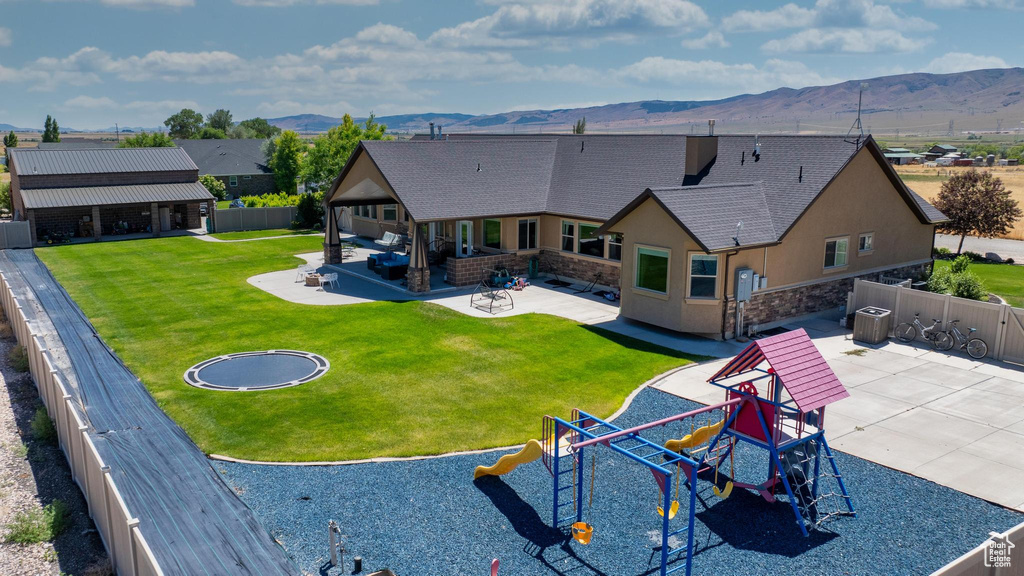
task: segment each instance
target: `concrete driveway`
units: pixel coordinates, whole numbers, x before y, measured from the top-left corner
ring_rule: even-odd
[[[826,436],[832,448],[911,474],[1004,506],[1024,511],[1024,370],[1009,364],[974,361],[967,357],[934,352],[926,348],[892,342],[872,348],[853,342],[848,332],[822,320],[802,324],[851,395],[826,409]],[[721,402],[725,394],[705,381],[727,361],[722,359],[682,370],[656,385],[662,390],[707,404]]]
[[[1024,241],[995,238],[966,237],[964,241],[963,250],[976,252],[994,260],[1003,260],[1011,258],[1018,264],[1024,264]],[[937,234],[935,240],[935,246],[948,248],[955,253],[961,237],[941,234]]]

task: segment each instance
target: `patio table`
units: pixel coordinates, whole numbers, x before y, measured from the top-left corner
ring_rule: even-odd
[[[305,280],[305,286],[311,286],[320,287],[320,281],[321,275],[316,273],[306,275]]]

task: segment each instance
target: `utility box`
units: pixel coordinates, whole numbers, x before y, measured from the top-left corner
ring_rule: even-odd
[[[752,269],[748,268],[739,268],[736,270],[735,295],[737,302],[746,302],[750,301],[753,288],[753,281],[754,273]]]
[[[857,310],[853,330],[853,340],[871,344],[878,344],[887,340],[891,322],[891,311],[885,309],[873,307],[867,307]]]

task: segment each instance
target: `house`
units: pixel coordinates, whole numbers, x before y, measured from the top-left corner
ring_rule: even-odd
[[[954,155],[959,155],[957,147],[951,145],[935,144],[928,150],[922,153],[922,156],[928,161],[935,161],[939,158]]]
[[[370,237],[408,225],[414,240],[408,281],[410,291],[428,291],[430,270],[420,254],[449,247],[454,256],[444,264],[448,284],[475,285],[483,269],[504,268],[526,270],[529,259],[537,257],[541,271],[621,289],[621,315],[673,330],[723,338],[736,331],[738,273],[750,289],[740,291],[745,325],[766,329],[789,318],[833,311],[843,304],[855,278],[876,278],[882,274],[905,277],[921,275],[930,265],[934,227],[946,218],[903,184],[871,137],[858,144],[833,136],[707,136],[657,135],[464,136],[450,134],[446,141],[362,142],[327,193],[328,215],[325,261],[339,263],[338,208],[352,210],[352,232]]]
[[[233,197],[274,193],[277,189],[272,172],[266,164],[266,159],[262,149],[267,140],[261,139],[210,139],[206,140],[174,140],[175,144],[184,150],[198,167],[201,175],[212,175],[225,184],[226,192]]]
[[[887,148],[883,150],[885,158],[893,165],[904,165],[918,163],[925,158],[923,155],[916,154],[905,148]]]
[[[100,238],[105,235],[130,232],[151,232],[154,237],[176,228],[191,229],[201,227],[200,204],[213,202],[213,197],[198,180],[198,169],[186,153],[178,148],[164,148],[45,150],[29,148],[9,149],[12,199],[15,220],[29,220],[33,243],[38,243],[50,234]]]

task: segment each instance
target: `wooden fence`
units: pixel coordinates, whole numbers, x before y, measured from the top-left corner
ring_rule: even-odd
[[[123,576],[162,576],[163,573],[139,528],[139,520],[130,514],[110,472],[110,468],[99,455],[80,414],[65,384],[54,368],[51,354],[41,337],[33,332],[5,276],[0,273],[0,302],[19,343],[25,348],[28,356],[31,375],[57,431],[59,445],[67,460],[74,480],[85,496],[89,514],[95,524],[110,558],[114,573]]]
[[[224,232],[248,230],[264,230],[290,227],[292,221],[296,218],[297,208],[292,206],[284,207],[250,208],[237,208],[218,210],[213,211],[214,232]]]
[[[913,322],[914,314],[919,314],[921,322],[928,327],[934,318],[940,320],[944,326],[951,320],[959,320],[959,327],[966,334],[968,327],[977,329],[976,336],[982,338],[989,346],[989,358],[1024,364],[1024,309],[1012,307],[1008,305],[977,301],[902,287],[861,280],[856,280],[854,286],[851,312],[867,306],[874,306],[892,311],[890,329],[894,329],[902,322]]]
[[[17,248],[31,248],[32,245],[30,225],[28,221],[8,221],[4,222],[0,222],[0,249]]]

